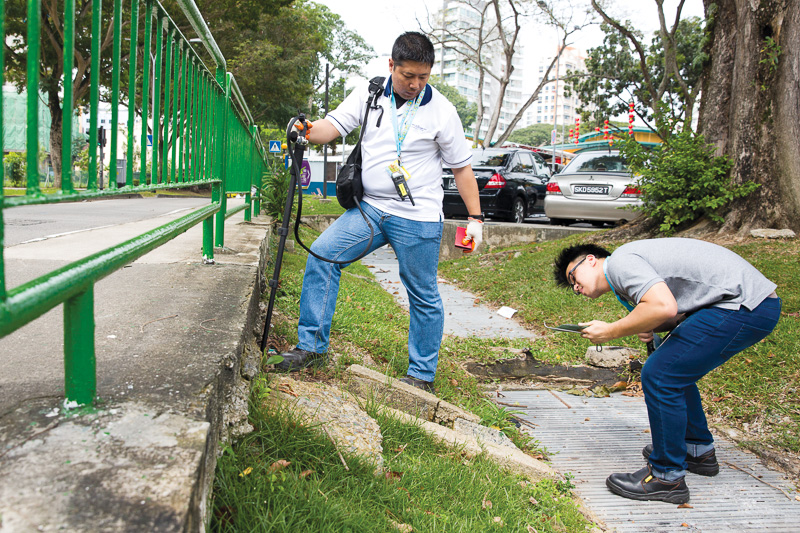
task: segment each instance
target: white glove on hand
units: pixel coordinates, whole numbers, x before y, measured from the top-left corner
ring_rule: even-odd
[[[469,222],[466,228],[466,232],[465,233],[466,237],[472,239],[474,245],[472,251],[474,252],[478,248],[482,241],[482,236],[483,222],[469,218]]]

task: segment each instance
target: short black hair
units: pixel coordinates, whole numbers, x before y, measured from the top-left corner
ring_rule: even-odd
[[[553,273],[557,286],[569,288],[571,285],[567,278],[566,270],[568,265],[573,261],[581,257],[592,255],[598,258],[604,258],[612,255],[609,251],[595,244],[581,244],[565,248],[561,251],[555,260]]]
[[[401,65],[406,61],[411,61],[426,64],[432,67],[435,60],[435,52],[433,44],[427,36],[419,32],[407,32],[400,35],[394,43],[391,56],[394,63]]]

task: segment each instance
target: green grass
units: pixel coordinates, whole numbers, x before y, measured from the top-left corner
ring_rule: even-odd
[[[331,202],[322,202],[322,197],[314,195],[304,195],[302,202],[302,212],[303,216],[314,215],[340,215],[346,211],[341,207],[336,197],[334,196],[329,196],[328,198]]]
[[[586,531],[588,523],[576,508],[570,496],[571,481],[530,483],[520,476],[501,472],[494,463],[482,456],[468,460],[457,450],[435,443],[420,428],[371,412],[381,428],[385,473],[375,474],[374,466],[356,457],[346,457],[347,471],[340,461],[336,450],[326,436],[294,422],[290,413],[272,408],[271,402],[259,400],[269,383],[262,377],[250,407],[256,430],[225,450],[218,462],[215,484],[212,521],[209,530],[217,532],[265,531],[284,532],[370,532],[397,531],[395,524],[406,524],[421,532],[525,531],[528,525],[540,532]],[[281,460],[291,463],[280,471],[271,471],[270,466]]]
[[[528,524],[540,531],[583,531],[586,526],[567,494],[569,482],[520,486],[519,479],[502,473],[483,457],[466,463],[460,455],[430,442],[420,431],[377,416],[384,436],[384,453],[388,470],[404,474],[396,481],[374,476],[370,467],[349,457],[350,473],[344,471],[330,442],[293,423],[289,415],[278,415],[259,405],[250,411],[256,432],[230,447],[220,459],[214,491],[214,531],[268,530],[283,531],[394,531],[391,521],[413,525],[415,531],[484,531],[498,529],[493,517],[499,516],[509,531],[525,531]],[[532,438],[518,432],[508,420],[512,413],[486,400],[477,381],[460,366],[466,360],[492,361],[509,356],[496,348],[530,348],[537,359],[552,363],[581,363],[589,344],[577,336],[545,330],[544,325],[586,321],[592,319],[614,321],[627,313],[610,294],[592,301],[557,287],[552,279],[552,260],[563,246],[597,238],[597,233],[463,257],[440,265],[440,276],[477,295],[479,300],[494,307],[505,305],[518,309],[518,317],[530,330],[544,334],[539,340],[486,339],[446,337],[442,345],[436,383],[438,396],[475,412],[485,424],[498,426],[529,454],[543,453]],[[710,420],[742,429],[751,448],[768,447],[800,453],[800,280],[797,264],[800,243],[759,241],[731,247],[777,283],[784,303],[782,319],[774,334],[705,377],[699,384]],[[369,356],[378,370],[399,377],[407,368],[408,315],[373,278],[369,270],[359,262],[344,270],[331,337],[331,351],[340,355],[337,366],[309,375],[313,379],[335,379],[347,366]],[[297,314],[306,254],[299,248],[285,254],[272,336],[287,346],[296,343]],[[267,467],[280,458],[293,463],[280,474],[266,473]],[[614,342],[642,349],[640,341],[632,338]],[[317,234],[303,228],[303,241],[310,245]],[[483,499],[494,502],[491,510],[482,508]],[[301,479],[300,472],[312,469],[316,473]],[[248,466],[254,469],[249,475],[239,476]],[[623,242],[604,244],[612,250]]]

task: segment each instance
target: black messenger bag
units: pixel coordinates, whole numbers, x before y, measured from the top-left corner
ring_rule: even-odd
[[[369,109],[380,109],[381,113],[376,124],[379,128],[382,117],[382,108],[376,105],[386,77],[374,77],[370,82],[369,95],[358,142],[337,175],[336,184],[336,196],[341,206],[347,210],[357,206],[363,196],[363,189],[361,172],[362,168],[361,144],[367,124]]]

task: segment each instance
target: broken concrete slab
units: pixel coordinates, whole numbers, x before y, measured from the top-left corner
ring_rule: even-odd
[[[337,388],[321,383],[312,383],[294,380],[286,376],[280,376],[271,383],[281,400],[297,413],[300,422],[322,432],[332,440],[340,452],[363,457],[370,461],[379,469],[383,467],[382,435],[378,424],[354,401],[345,393]]]
[[[794,239],[796,236],[795,232],[790,229],[754,229],[750,231],[751,237],[758,238],[766,238],[770,239],[785,238],[789,238]]]
[[[481,420],[477,416],[462,409],[433,395],[361,365],[351,365],[347,370],[343,387],[355,395],[367,399],[373,399],[381,403],[393,405],[402,411],[413,414],[425,420],[452,427],[456,419],[460,418],[477,423]]]

